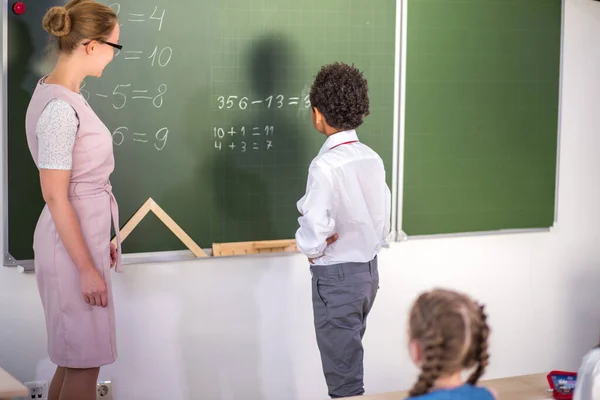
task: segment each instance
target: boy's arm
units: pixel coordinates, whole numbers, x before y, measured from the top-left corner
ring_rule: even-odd
[[[382,235],[382,239],[383,243],[386,243],[391,229],[391,192],[387,184],[383,184],[385,185],[385,212],[384,229]]]
[[[314,259],[322,256],[327,245],[327,239],[333,235],[335,227],[335,222],[331,217],[331,212],[333,195],[333,189],[330,181],[315,164],[309,169],[307,191],[299,210],[302,215],[298,220],[300,226],[295,235],[297,248],[310,259]]]
[[[591,386],[592,386],[591,395],[592,393],[591,399],[600,399],[600,357],[599,359],[597,355],[596,357],[595,364],[593,372]],[[596,355],[598,351],[596,348]]]

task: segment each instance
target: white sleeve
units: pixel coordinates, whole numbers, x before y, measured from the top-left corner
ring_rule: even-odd
[[[38,168],[43,169],[70,170],[72,167],[72,154],[79,123],[78,117],[70,104],[60,99],[53,99],[47,104],[38,121],[36,128],[36,133],[38,140]]]
[[[382,239],[381,237],[383,243],[387,243],[388,237],[390,233],[391,227],[391,192],[387,184],[384,181],[385,191],[385,213],[384,228],[382,234]]]
[[[580,366],[578,370],[573,400],[591,400],[600,399],[600,348],[595,348],[587,353],[583,358]]]
[[[335,222],[331,216],[332,201],[334,194],[331,182],[315,164],[309,170],[306,195],[298,202],[298,209],[302,215],[298,220],[300,226],[295,235],[297,247],[303,254],[309,258],[317,258],[323,255],[324,251],[327,246],[326,239],[330,237],[334,232],[335,226]]]
[[[594,369],[593,375],[591,395],[591,399],[600,399],[600,359],[597,359],[596,362]]]

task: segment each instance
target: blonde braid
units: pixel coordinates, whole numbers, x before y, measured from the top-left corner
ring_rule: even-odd
[[[433,386],[435,382],[440,376],[443,369],[443,363],[442,359],[444,351],[444,341],[442,335],[438,332],[432,332],[424,338],[422,342],[424,360],[418,380],[410,391],[410,397],[416,397],[428,393]]]
[[[488,341],[490,330],[487,321],[487,317],[484,311],[484,307],[483,305],[479,307],[480,315],[480,320],[478,340],[477,350],[476,353],[477,367],[468,380],[468,383],[472,385],[476,385],[478,381],[484,373],[485,369],[489,363]]]

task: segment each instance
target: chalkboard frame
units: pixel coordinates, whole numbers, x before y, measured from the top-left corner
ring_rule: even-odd
[[[2,94],[0,98],[0,122],[2,129],[2,150],[0,155],[1,159],[2,179],[2,216],[3,220],[2,233],[3,265],[9,267],[18,267],[25,271],[34,271],[34,265],[33,260],[17,260],[9,253],[9,228],[8,217],[9,213],[8,192],[8,110],[7,88],[8,80],[7,74],[8,56],[8,13],[13,12],[9,8],[9,0],[3,0],[0,15],[2,26],[2,39],[0,47],[2,60]],[[402,142],[400,135],[402,119],[400,113],[400,78],[403,74],[402,67],[404,59],[402,59],[402,45],[405,41],[404,30],[402,26],[404,7],[407,0],[396,0],[394,68],[394,91],[393,140],[392,175],[391,232],[387,241],[398,241],[399,205],[399,193],[402,170],[399,162],[400,158]],[[123,255],[123,263],[126,265],[148,263],[185,261],[198,260],[189,250],[178,250],[147,253],[132,253]],[[212,249],[202,249],[209,256],[202,259],[212,259]],[[269,253],[273,255],[279,255],[287,253]],[[128,221],[122,221],[122,225]]]
[[[436,234],[408,235],[403,229],[403,194],[405,135],[406,77],[407,45],[406,41],[408,26],[407,22],[409,13],[408,0],[402,0],[401,9],[402,20],[400,24],[402,43],[400,50],[401,54],[400,100],[399,107],[400,118],[403,122],[399,127],[398,191],[396,205],[397,216],[395,221],[398,231],[396,238],[397,243],[409,240],[415,240],[449,238],[512,234],[543,233],[551,232],[558,222],[559,191],[560,181],[560,148],[562,128],[561,123],[562,118],[564,71],[565,10],[567,0],[561,0],[561,23],[559,79],[557,125],[557,148],[555,172],[554,217],[552,225],[548,227],[517,229],[508,229],[450,233]]]
[[[21,264],[10,255],[8,243],[8,151],[8,102],[7,104],[8,90],[7,68],[8,62],[8,0],[2,0],[1,19],[2,27],[2,39],[0,47],[2,61],[2,77],[0,103],[1,112],[0,119],[2,132],[1,139],[1,153],[2,191],[2,215],[3,223],[2,230],[3,266],[15,266],[20,265],[27,269],[32,268],[33,260],[24,260]]]
[[[407,50],[406,41],[408,13],[408,0],[396,0],[396,7],[394,101],[393,143],[392,178],[392,231],[389,240],[399,242],[417,239],[434,239],[444,237],[455,237],[523,233],[531,233],[550,232],[558,222],[560,152],[562,105],[563,98],[562,94],[564,59],[565,14],[565,1],[562,0],[559,89],[558,119],[556,171],[556,181],[554,205],[554,222],[552,226],[548,227],[524,229],[515,229],[424,235],[407,235],[402,229],[403,188],[405,128],[406,71],[405,67]],[[2,34],[1,51],[3,71],[2,80],[2,85],[4,89],[0,98],[2,134],[2,206],[3,228],[2,226],[3,266],[20,266],[27,270],[33,270],[33,260],[15,260],[8,251],[8,179],[7,162],[8,152],[7,89],[7,28],[9,8],[9,1],[4,0],[1,8]],[[130,264],[192,260],[197,259],[188,251],[172,251],[164,252],[128,254],[124,256],[124,263]],[[212,249],[204,249],[207,254],[212,255]]]

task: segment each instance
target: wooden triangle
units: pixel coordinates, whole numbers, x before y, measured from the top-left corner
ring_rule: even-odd
[[[207,255],[185,232],[152,198],[148,198],[148,199],[129,220],[120,231],[121,242],[124,242],[125,240],[150,211],[154,213],[169,230],[197,257],[207,257]],[[116,246],[116,237],[114,237],[111,242]]]

